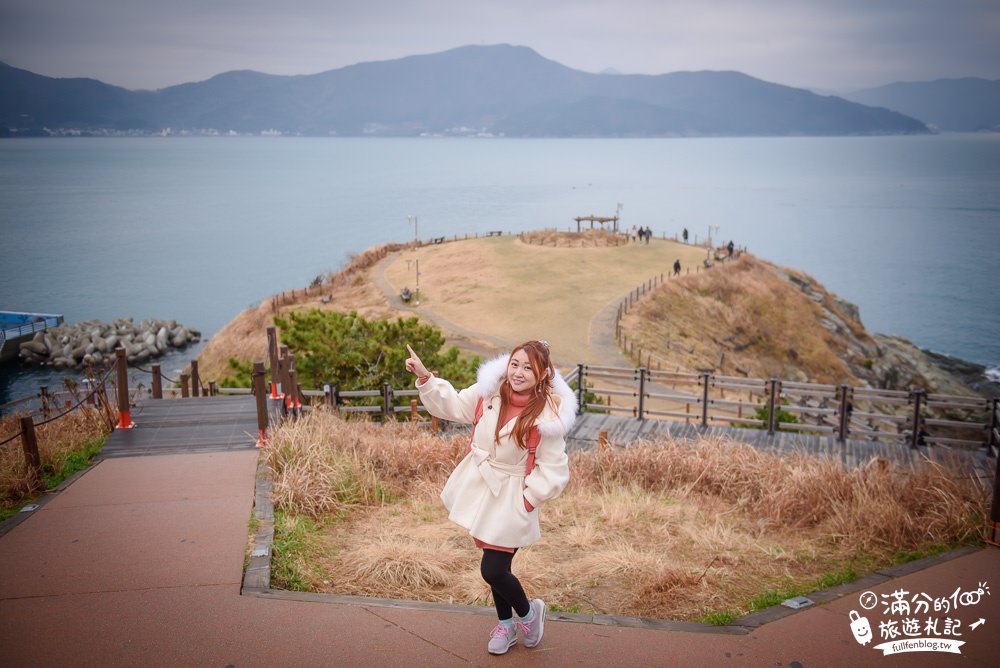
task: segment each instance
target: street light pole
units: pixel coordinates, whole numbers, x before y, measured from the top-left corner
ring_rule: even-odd
[[[708,244],[709,248],[712,248],[712,232],[714,227],[716,234],[718,233],[719,225],[711,225],[711,223],[708,227]]]
[[[419,235],[418,234],[418,221],[416,215],[407,215],[408,223],[412,223],[414,227],[414,238],[415,242],[418,242]]]

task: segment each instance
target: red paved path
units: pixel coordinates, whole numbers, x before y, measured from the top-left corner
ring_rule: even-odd
[[[503,657],[490,657],[484,649],[492,622],[488,615],[432,609],[400,609],[371,605],[294,601],[240,594],[244,552],[253,502],[257,452],[233,452],[105,459],[0,538],[0,666],[443,666],[458,665],[524,666],[1000,666],[1000,550],[977,550],[900,577],[869,586],[878,595],[900,590],[940,597],[987,582],[992,594],[952,615],[961,621],[962,656],[921,652],[887,657],[855,642],[849,627],[849,611],[859,608],[857,592],[773,621],[743,635],[656,630],[549,621],[541,647],[530,651],[518,645]],[[981,617],[987,621],[973,631],[968,626]],[[882,618],[875,609],[873,624]]]

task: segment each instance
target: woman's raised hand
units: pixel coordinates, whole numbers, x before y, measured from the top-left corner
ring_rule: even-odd
[[[407,344],[407,349],[409,353],[409,357],[405,362],[405,366],[406,370],[416,375],[420,379],[424,379],[432,375],[426,368],[420,359],[410,346]]]

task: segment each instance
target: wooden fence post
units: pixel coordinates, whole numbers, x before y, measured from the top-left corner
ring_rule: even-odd
[[[415,421],[419,418],[418,409],[418,401],[415,399],[411,399],[410,404],[410,417],[411,421]]]
[[[37,437],[35,432],[33,420],[30,416],[20,417],[20,427],[22,443],[22,447],[26,463],[33,482],[33,489],[38,489],[42,487],[42,482],[40,456],[37,444]]]
[[[389,382],[383,382],[383,413],[384,421],[387,422],[394,418],[393,395],[393,391]]]
[[[845,443],[849,429],[850,415],[852,409],[852,405],[850,399],[850,387],[843,383],[840,387],[841,396],[840,398],[838,438],[838,442]]]
[[[48,386],[41,386],[40,389],[41,400],[43,416],[44,419],[48,419],[50,412],[50,399],[48,390]]]
[[[925,390],[916,390],[910,393],[913,399],[914,407],[912,422],[911,448],[917,449],[921,430],[920,419],[920,415],[922,400],[925,394]]]
[[[182,372],[179,377],[181,389],[181,398],[189,398],[188,378],[188,374]]]
[[[163,399],[162,388],[162,376],[160,364],[152,364],[152,378],[151,382],[152,398],[155,399]]]
[[[252,386],[255,397],[258,428],[258,439],[256,445],[257,448],[263,448],[268,442],[268,420],[267,401],[265,385],[265,370],[263,362],[254,362],[252,373]]]
[[[209,387],[208,391],[210,397],[215,397],[217,393],[216,384],[216,380],[209,380]]]
[[[130,404],[129,399],[126,350],[123,346],[116,349],[116,389],[119,417],[117,428],[123,428],[128,429],[134,426],[130,417]]]
[[[198,367],[198,360],[191,360],[191,376],[192,396],[196,398],[200,397],[200,377]]]
[[[582,414],[584,410],[585,400],[585,366],[581,363],[577,363],[578,370],[577,375],[578,381],[577,396],[578,404],[577,415]]]
[[[777,423],[776,416],[777,394],[778,381],[773,375],[769,382],[770,384],[770,389],[768,399],[768,434],[773,435],[775,430],[775,426]]]
[[[646,372],[646,368],[639,368],[639,392],[637,416],[640,420],[644,419],[644,402],[645,394]]]
[[[990,429],[987,442],[989,447],[994,448],[1000,446],[1000,415],[998,415],[998,408],[1000,408],[1000,399],[995,397],[991,401],[991,412]]]
[[[702,406],[702,414],[701,423],[702,427],[707,427],[708,421],[709,388],[709,372],[705,370],[702,374],[703,387]]]
[[[268,350],[268,358],[270,366],[271,377],[270,390],[272,399],[277,399],[278,395],[279,372],[278,357],[278,347],[276,329],[273,325],[266,329]]]

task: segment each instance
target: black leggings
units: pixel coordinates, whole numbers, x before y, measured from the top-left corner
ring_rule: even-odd
[[[511,567],[514,553],[488,549],[484,549],[481,565],[481,574],[483,578],[491,587],[497,613],[500,620],[512,619],[513,610],[521,617],[526,616],[530,610],[529,602],[519,580],[512,574]]]

